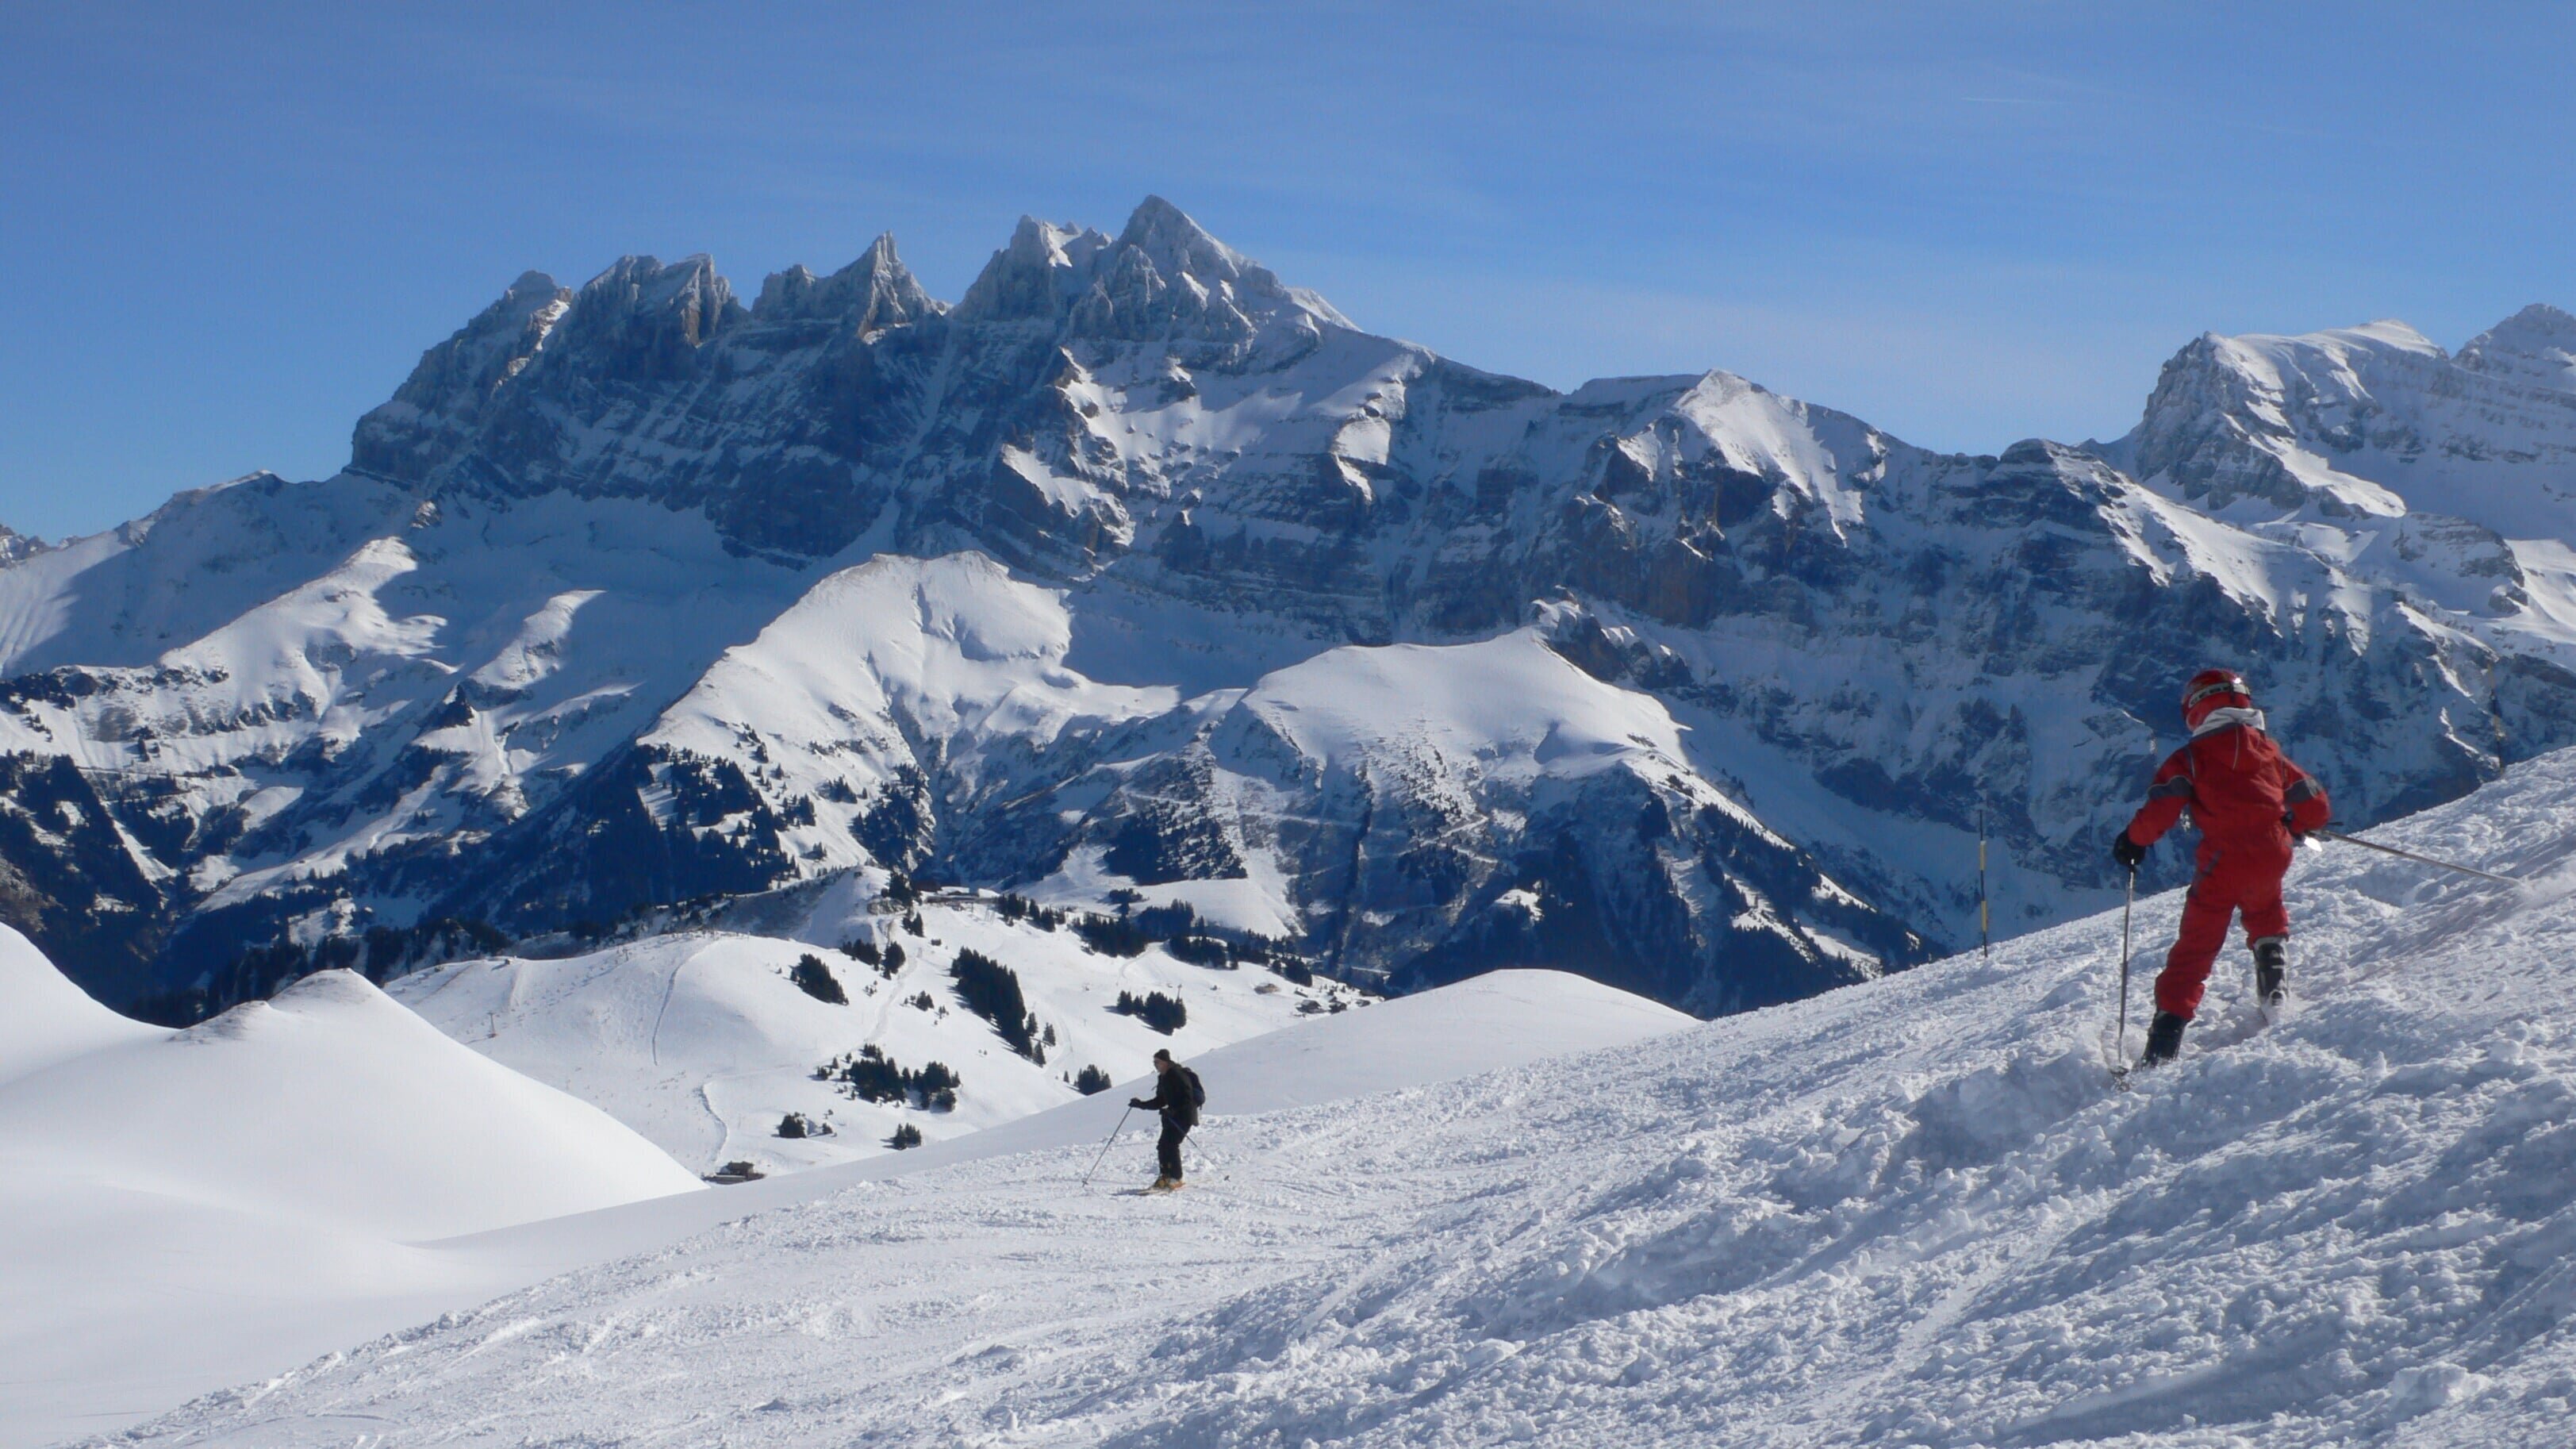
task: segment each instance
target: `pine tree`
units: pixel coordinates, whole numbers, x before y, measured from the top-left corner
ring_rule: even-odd
[[[849,1003],[845,991],[828,967],[818,956],[808,953],[800,956],[792,969],[791,980],[811,997],[828,1004],[845,1005]]]
[[[1042,1066],[1046,1057],[1038,1035],[1044,1029],[1029,1010],[1015,972],[971,947],[960,951],[950,971],[960,1001],[966,1008],[991,1023],[1005,1042],[1019,1055]]]

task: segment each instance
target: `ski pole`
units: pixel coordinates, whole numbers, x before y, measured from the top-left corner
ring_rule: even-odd
[[[2310,833],[2377,851],[2411,861],[2506,884],[2521,883],[2511,878],[2440,860],[2377,843],[2332,830],[2321,828]]]
[[[2136,873],[2133,866],[2128,873],[2123,912],[2123,946],[2120,975],[2120,998],[2118,1011],[2116,1045],[2122,1075],[2127,1071],[2125,1025],[2128,1001],[2131,963],[2131,923],[2134,900]]]
[[[1989,902],[1987,856],[1987,819],[1985,798],[1981,791],[1978,825],[1978,866],[1981,952],[1984,965],[1991,967],[1990,907]]]
[[[1086,1188],[1116,1137],[1123,1129],[1125,1122],[1132,1114],[1134,1108],[1131,1102],[1106,1140],[1091,1169],[1087,1171],[1081,1185]]]

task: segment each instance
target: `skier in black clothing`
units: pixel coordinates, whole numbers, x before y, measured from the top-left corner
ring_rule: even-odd
[[[1159,1077],[1156,1093],[1151,1099],[1130,1099],[1131,1108],[1159,1110],[1163,1127],[1158,1144],[1159,1175],[1148,1190],[1171,1191],[1184,1186],[1180,1143],[1197,1121],[1204,1094],[1194,1071],[1175,1063],[1167,1049],[1158,1049],[1152,1058]]]

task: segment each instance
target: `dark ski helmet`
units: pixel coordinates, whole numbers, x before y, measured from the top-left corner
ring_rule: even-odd
[[[2182,711],[2187,728],[2197,729],[2210,713],[2222,707],[2249,708],[2253,706],[2250,693],[2242,677],[2232,670],[2208,669],[2193,675],[2182,693]]]

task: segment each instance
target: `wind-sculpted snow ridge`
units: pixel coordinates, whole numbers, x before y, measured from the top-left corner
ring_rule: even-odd
[[[1334,1106],[1228,1118],[1217,1072],[1188,1190],[1170,1198],[1085,1195],[1086,1145],[970,1162],[789,1207],[639,1258],[585,1270],[176,1413],[117,1442],[225,1445],[632,1442],[1206,1445],[2174,1444],[2503,1446],[2555,1442],[2576,1405],[2576,981],[2562,967],[2576,949],[2576,753],[2519,765],[2495,786],[2381,832],[2392,843],[2526,879],[2503,887],[2336,845],[2304,857],[2293,879],[2295,1012],[2256,1031],[2240,984],[2222,980],[2180,1061],[2114,1091],[2102,1056],[2121,941],[2116,912],[1859,987],[1625,1046]],[[2170,894],[2139,903],[2140,944],[2159,946],[2178,905]]]
[[[20,923],[103,998],[185,1014],[275,989],[268,952],[457,918],[522,939],[597,932],[674,903],[901,872],[1102,905],[1113,891],[1194,903],[1358,980],[1412,985],[1494,962],[1576,966],[1704,1013],[1741,1009],[1901,968],[1977,933],[1975,834],[1986,821],[1997,930],[2065,921],[2114,898],[2101,842],[2172,735],[2174,681],[2214,662],[2241,668],[2352,822],[2456,798],[2513,761],[2576,741],[2576,415],[2565,314],[2533,307],[2449,355],[2394,323],[2298,338],[2202,339],[2170,363],[2138,430],[2116,444],[1940,455],[1730,373],[1598,380],[1564,394],[1371,334],[1150,197],[1116,233],[1025,219],[953,308],[926,294],[884,237],[836,273],[778,272],[747,308],[708,258],[624,258],[578,288],[523,274],[356,425],[349,469],[311,484],[260,475],[190,494],[115,532],[0,559],[0,919]],[[1493,667],[1497,694],[1533,682],[1533,638],[1561,661],[1530,713],[1590,717],[1585,675],[1646,727],[1599,771],[1453,710],[1461,671]],[[1437,722],[1319,743],[1278,724],[1271,687],[1365,676],[1385,718]]]

